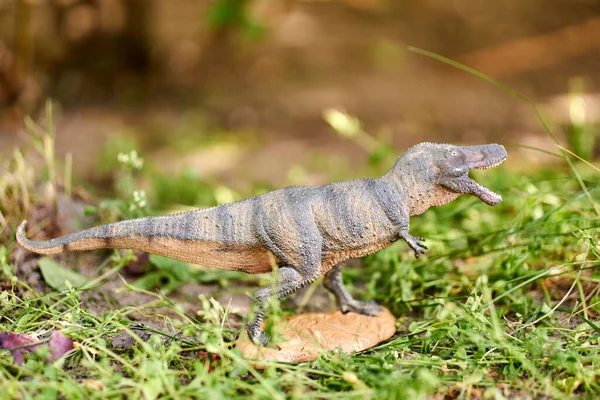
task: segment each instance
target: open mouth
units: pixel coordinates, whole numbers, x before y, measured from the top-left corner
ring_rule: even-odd
[[[502,201],[502,196],[479,184],[469,177],[467,177],[471,182],[474,187],[473,193],[488,205],[496,205]],[[484,170],[496,167],[503,163],[506,159],[506,156],[499,161],[495,163],[491,164],[479,165],[475,166],[473,169]]]
[[[461,148],[464,155],[462,167],[460,162],[451,164],[450,170],[446,179],[442,178],[439,184],[443,187],[451,192],[459,194],[469,194],[477,197],[485,203],[492,206],[496,205],[502,201],[502,196],[479,184],[469,176],[469,172],[476,169],[481,170],[485,170],[499,166],[507,159],[507,152],[503,146],[496,144],[489,144],[477,146],[465,146]]]

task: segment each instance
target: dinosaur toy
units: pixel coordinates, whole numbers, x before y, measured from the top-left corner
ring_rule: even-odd
[[[375,302],[354,300],[343,285],[341,274],[343,261],[374,253],[401,239],[405,241],[417,258],[427,250],[423,238],[409,234],[409,217],[425,212],[429,207],[447,204],[464,194],[473,195],[492,207],[502,201],[501,196],[480,185],[468,176],[472,169],[487,169],[500,165],[507,157],[506,151],[502,145],[455,146],[448,144],[422,143],[412,147],[399,157],[392,169],[380,178],[355,180],[310,187],[288,187],[237,202],[165,216],[147,217],[107,224],[49,240],[31,241],[25,235],[26,220],[22,222],[17,231],[17,241],[30,251],[45,254],[105,248],[134,249],[206,266],[255,274],[271,272],[277,265],[279,274],[277,285],[258,290],[254,295],[260,306],[253,320],[247,324],[248,336],[256,343],[267,344],[269,339],[261,329],[270,297],[284,298],[325,275],[324,286],[334,294],[343,313],[352,312],[374,316],[381,309]]]

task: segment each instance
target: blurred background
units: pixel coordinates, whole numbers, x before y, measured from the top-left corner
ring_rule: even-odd
[[[244,184],[323,183],[325,169],[332,178],[352,176],[371,155],[355,141],[341,138],[323,119],[323,111],[332,107],[358,117],[363,128],[398,154],[406,147],[422,141],[473,143],[496,141],[553,150],[553,143],[528,105],[492,85],[442,63],[409,51],[408,46],[423,48],[468,65],[504,83],[535,101],[557,134],[573,145],[573,150],[588,159],[596,156],[595,135],[600,109],[600,0],[506,0],[494,3],[474,0],[171,0],[0,0],[0,157],[28,140],[23,128],[23,117],[41,118],[47,98],[53,100],[57,157],[70,153],[76,176],[101,183],[116,161],[116,153],[137,149],[161,173],[178,173],[184,169],[244,191]],[[512,165],[547,161],[540,152],[530,151],[511,160]]]

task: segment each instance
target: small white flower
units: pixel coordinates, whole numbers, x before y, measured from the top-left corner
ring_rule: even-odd
[[[142,190],[135,190],[132,194],[132,201],[129,208],[132,211],[138,208],[145,208],[147,205],[147,198],[146,193]]]
[[[119,162],[124,163],[122,164],[127,164],[129,161],[129,156],[127,154],[123,153],[119,153],[117,158]]]
[[[144,161],[140,156],[139,158],[137,151],[134,149],[128,153],[119,153],[117,157],[118,161],[127,167],[138,170],[143,167]]]

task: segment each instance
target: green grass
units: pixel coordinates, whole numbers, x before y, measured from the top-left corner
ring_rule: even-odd
[[[411,253],[400,243],[366,259],[364,267],[347,269],[346,277],[358,296],[375,299],[390,308],[398,318],[398,336],[362,354],[346,355],[326,352],[315,362],[297,365],[274,364],[265,371],[258,372],[231,347],[238,331],[228,326],[225,309],[208,300],[198,301],[199,315],[191,317],[161,295],[153,294],[154,300],[138,307],[122,307],[94,316],[82,304],[81,296],[97,290],[98,281],[88,289],[39,294],[13,275],[17,267],[1,257],[6,287],[0,298],[0,331],[39,333],[59,328],[77,343],[76,349],[65,358],[47,366],[42,355],[30,356],[23,366],[16,366],[7,352],[0,360],[0,378],[5,396],[14,398],[43,397],[90,398],[125,397],[165,398],[246,397],[299,397],[416,398],[445,392],[451,397],[530,395],[558,398],[573,394],[588,398],[599,394],[600,355],[598,351],[600,332],[596,315],[600,308],[600,286],[598,235],[600,224],[576,180],[568,176],[568,170],[556,170],[535,176],[514,175],[503,170],[485,171],[479,179],[506,196],[502,204],[492,209],[473,199],[465,199],[432,211],[414,219],[412,233],[428,235],[429,256],[415,261]],[[112,338],[132,330],[131,313],[152,313],[161,305],[174,313],[154,316],[179,334],[173,335],[154,331],[148,340],[141,340],[126,350],[113,347]],[[103,280],[109,278],[121,261],[109,260]],[[598,189],[590,184],[590,193],[597,198]],[[209,355],[200,358],[199,351],[206,351]],[[210,363],[211,354],[219,357]]]
[[[75,349],[50,365],[42,348],[29,356],[20,367],[6,350],[0,358],[1,398],[368,398],[570,398],[597,398],[600,394],[600,322],[597,316],[600,311],[600,221],[596,210],[600,196],[597,170],[572,158],[562,147],[556,148],[561,154],[552,168],[540,171],[516,171],[503,167],[477,173],[476,179],[505,197],[499,206],[491,208],[476,199],[466,197],[412,219],[411,234],[426,236],[430,251],[418,261],[402,242],[365,259],[362,266],[345,270],[345,280],[357,297],[374,299],[391,309],[397,319],[397,336],[361,354],[322,353],[316,361],[297,365],[273,363],[264,371],[258,371],[233,348],[239,331],[236,316],[225,305],[204,297],[197,300],[197,314],[187,313],[167,296],[186,281],[217,282],[221,292],[234,291],[240,283],[258,286],[257,280],[212,271],[190,271],[158,259],[150,260],[157,267],[137,282],[129,281],[120,290],[147,297],[135,306],[116,305],[104,283],[121,279],[118,274],[131,260],[131,253],[116,253],[92,266],[92,278],[79,289],[53,291],[23,273],[26,263],[35,260],[18,252],[11,233],[0,248],[0,330],[41,336],[57,328],[75,341]],[[52,147],[51,116],[45,129],[28,122],[41,159],[46,160],[44,173],[37,179],[19,151],[6,166],[1,181],[0,209],[4,226],[12,231],[27,211],[52,209],[71,184],[58,185],[71,171],[59,174]],[[116,174],[116,197],[89,211],[99,222],[148,212],[157,213],[140,200],[137,168],[125,162]],[[352,132],[372,153],[386,147],[356,128]],[[387,162],[372,157],[369,172],[380,170]],[[159,294],[153,288],[167,280],[169,294]],[[161,191],[170,183],[159,180],[148,189]],[[126,332],[133,338],[128,346],[117,345]],[[57,261],[68,266],[75,259],[68,255]],[[114,306],[92,311],[103,300]],[[180,194],[185,201],[203,202],[184,193]],[[166,196],[162,208],[179,199]],[[214,203],[214,191],[201,198]],[[283,303],[283,313],[294,313],[294,309]],[[198,182],[205,191],[210,192],[210,183]],[[37,186],[46,188],[42,195],[36,194]],[[182,183],[196,178],[182,175]],[[154,322],[140,326],[137,321]]]

